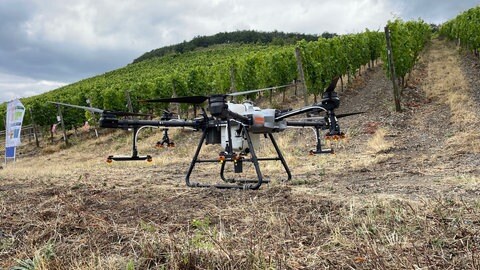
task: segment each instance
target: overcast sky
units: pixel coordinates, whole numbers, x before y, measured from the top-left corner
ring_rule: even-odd
[[[86,78],[122,67],[145,52],[167,45],[175,44],[199,35],[209,35],[224,31],[249,30],[295,32],[314,34],[320,34],[326,31],[342,34],[362,31],[366,28],[381,30],[387,21],[397,16],[407,20],[422,17],[426,22],[441,23],[455,16],[460,12],[480,4],[480,0],[449,1],[445,0],[409,0],[405,1],[383,0],[246,0],[88,0],[0,0],[0,102],[8,101],[15,98],[35,95]]]

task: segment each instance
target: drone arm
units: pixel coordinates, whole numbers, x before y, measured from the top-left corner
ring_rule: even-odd
[[[229,116],[238,121],[244,124],[248,124],[250,123],[250,119],[249,118],[236,113],[229,110],[228,111]]]
[[[290,111],[280,114],[275,117],[275,121],[280,121],[286,118],[313,111],[316,111],[320,110],[325,111],[327,110],[323,107],[318,105],[313,105],[315,106],[310,106],[295,110]]]
[[[322,129],[327,127],[327,126],[326,122],[322,120],[323,121],[287,121],[287,126],[296,127],[313,127],[317,128],[317,127]]]
[[[100,118],[100,127],[109,128],[137,128],[145,126],[164,127],[186,127],[199,128],[202,123],[195,121],[166,121],[144,120],[132,120],[130,119],[122,120],[106,118]]]

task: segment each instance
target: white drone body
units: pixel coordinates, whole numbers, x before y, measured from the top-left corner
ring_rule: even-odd
[[[260,138],[260,134],[270,133],[282,131],[286,129],[287,125],[285,120],[275,122],[275,109],[261,109],[258,107],[253,106],[253,104],[249,103],[236,104],[236,103],[227,102],[228,110],[240,115],[248,117],[252,119],[253,125],[248,128],[249,135],[255,148],[259,148]],[[240,127],[241,122],[231,121],[230,126],[230,130],[232,137],[232,145],[231,147],[233,151],[242,151],[249,147],[246,136]],[[226,124],[220,128],[222,148],[226,149],[228,143],[228,129]]]

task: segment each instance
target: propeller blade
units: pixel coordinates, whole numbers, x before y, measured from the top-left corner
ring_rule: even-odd
[[[341,118],[349,116],[361,114],[366,113],[364,112],[354,112],[352,113],[338,114],[334,115],[337,117],[335,118]]]
[[[50,102],[49,100],[49,103],[69,107],[86,110],[90,111],[90,112],[102,114],[106,113],[118,116],[153,116],[149,114],[135,113],[119,111],[114,111],[104,110],[96,108],[83,106],[69,104],[65,103],[57,102]]]
[[[326,92],[333,92],[335,90],[337,83],[339,79],[339,76],[337,76],[333,78],[332,81],[328,87],[325,91]]]
[[[301,118],[301,120],[306,120],[304,121],[313,120],[318,120],[325,119],[325,117],[315,116],[311,117]]]
[[[352,112],[354,113],[337,114],[335,115],[337,119],[349,116],[361,114],[366,113],[364,112]],[[325,116],[312,116],[310,117],[302,118],[302,120],[316,120],[325,119]]]
[[[196,104],[200,104],[206,101],[209,97],[207,96],[188,96],[184,97],[164,98],[157,99],[143,100],[139,101],[141,102],[158,103],[185,103]]]
[[[314,106],[310,106],[295,110],[289,111],[286,112],[276,116],[275,119],[275,121],[280,121],[284,119],[298,115],[304,113],[308,113],[312,111],[325,111],[327,110],[320,105],[312,105]]]
[[[75,108],[87,110],[96,113],[103,113],[104,111],[104,110],[96,108],[83,106],[68,104],[67,103],[53,102],[49,101],[49,103],[50,103],[63,106]]]
[[[253,93],[264,92],[262,91],[270,90],[270,88],[266,88],[266,89],[248,90],[249,91],[236,92],[228,94],[226,95],[230,96],[234,96],[247,95]]]
[[[114,111],[106,110],[102,113],[107,114],[111,114],[117,116],[142,116],[146,117],[153,116],[150,114],[136,113],[120,111]]]

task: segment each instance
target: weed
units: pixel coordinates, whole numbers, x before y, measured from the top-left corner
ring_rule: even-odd
[[[135,264],[133,260],[129,260],[125,268],[127,270],[135,270]]]
[[[153,233],[157,230],[155,225],[151,223],[146,222],[142,220],[140,222],[140,226],[142,230],[149,233]]]
[[[191,224],[194,229],[194,234],[191,240],[191,244],[196,248],[210,250],[214,249],[213,248],[213,244],[211,240],[211,239],[216,237],[218,235],[217,234],[216,230],[210,230],[210,221],[208,217],[207,217],[203,219],[193,219],[191,223]]]
[[[30,258],[22,260],[16,259],[17,265],[11,268],[13,270],[37,270],[48,269],[49,261],[53,259],[55,255],[54,251],[54,247],[52,243],[48,243],[44,247],[36,251],[33,257],[34,258]]]

